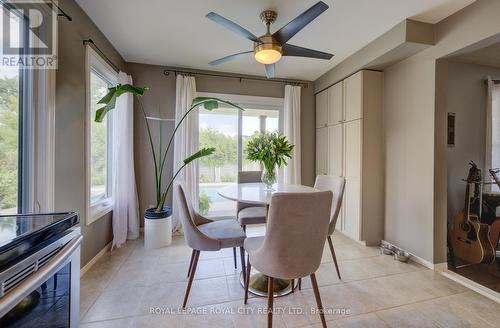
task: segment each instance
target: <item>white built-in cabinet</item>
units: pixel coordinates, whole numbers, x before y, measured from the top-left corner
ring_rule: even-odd
[[[346,183],[342,208],[337,224],[337,230],[351,238],[369,245],[378,244],[382,238],[383,230],[384,186],[382,101],[383,73],[363,70],[341,81],[316,95],[316,173],[345,177]]]

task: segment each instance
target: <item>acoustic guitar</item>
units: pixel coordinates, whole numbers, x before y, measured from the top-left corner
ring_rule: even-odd
[[[453,217],[452,224],[450,231],[450,238],[453,254],[460,259],[472,264],[483,263],[491,264],[495,259],[495,250],[489,239],[489,232],[490,228],[487,224],[481,223],[478,216],[470,212],[470,187],[471,183],[476,183],[481,181],[481,173],[474,162],[470,162],[471,167],[466,181],[465,202],[464,210]]]

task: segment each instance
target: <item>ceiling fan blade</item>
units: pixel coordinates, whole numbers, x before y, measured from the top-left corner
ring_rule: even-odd
[[[319,51],[302,47],[289,44],[285,44],[282,48],[283,54],[283,56],[287,56],[306,57],[311,58],[324,59],[328,60],[332,58],[334,55],[329,53]]]
[[[236,33],[252,41],[257,42],[261,42],[255,35],[239,25],[213,12],[211,12],[206,15],[206,19],[207,18],[215,22]]]
[[[219,65],[237,58],[238,57],[245,54],[252,53],[254,52],[252,51],[244,51],[246,52],[242,52],[226,56],[222,58],[209,62],[209,65],[214,66]]]
[[[275,74],[275,64],[271,64],[269,65],[265,65],[266,74],[267,78],[274,78]]]
[[[322,13],[330,7],[324,2],[320,1],[314,5],[291,21],[286,25],[272,35],[282,44],[284,44],[303,28],[311,22]]]

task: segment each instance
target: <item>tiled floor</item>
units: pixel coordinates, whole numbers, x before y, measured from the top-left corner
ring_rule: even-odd
[[[105,256],[81,279],[81,323],[82,328],[107,327],[266,327],[266,314],[261,312],[266,308],[266,298],[252,297],[247,306],[243,305],[243,291],[233,266],[232,249],[218,252],[202,252],[188,303],[190,313],[179,312],[186,285],[186,277],[191,251],[184,243],[183,237],[177,237],[171,246],[157,250],[145,250],[141,240],[129,242],[126,246]],[[363,247],[336,233],[333,238],[343,280],[338,280],[329,250],[325,248],[322,263],[317,274],[321,295],[325,309],[330,312],[327,317],[329,327],[500,327],[500,305],[476,293],[465,288],[437,273],[412,262],[406,264],[394,261],[390,256],[380,255],[377,248]],[[275,306],[281,313],[274,315],[274,327],[321,327],[319,315],[310,312],[316,305],[309,279],[305,277],[302,290],[275,300]],[[258,235],[264,233],[262,228],[249,228],[249,235]],[[153,308],[157,313],[149,313]]]

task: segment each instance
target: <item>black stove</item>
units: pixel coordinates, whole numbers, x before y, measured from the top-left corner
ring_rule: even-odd
[[[79,223],[79,217],[77,213],[70,212],[64,213],[38,214],[27,214],[4,216],[0,216],[0,272],[6,267],[17,261],[17,262],[41,249],[55,239],[59,238],[65,234],[69,233],[69,229]]]
[[[0,327],[13,328],[32,327],[36,321],[37,328],[69,328],[78,326],[79,316],[80,245],[82,239],[80,228],[75,226],[79,223],[79,217],[77,213],[68,212],[64,213],[36,214],[26,214],[6,216],[0,216]]]

